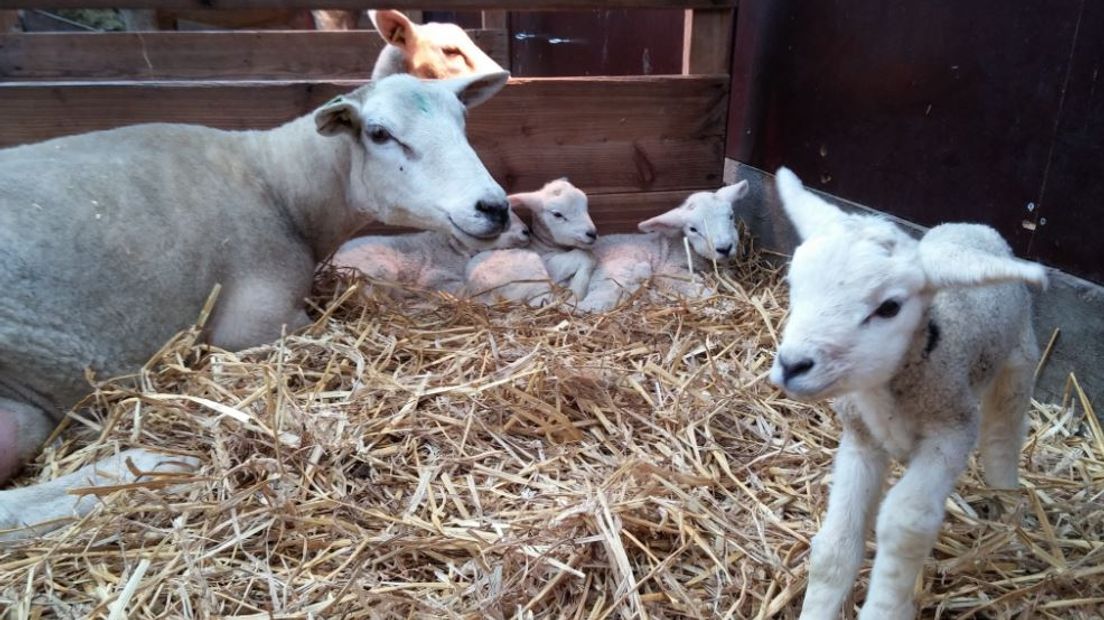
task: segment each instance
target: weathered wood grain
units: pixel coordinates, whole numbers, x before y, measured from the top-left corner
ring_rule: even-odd
[[[496,178],[511,192],[533,189],[560,175],[593,192],[604,193],[701,188],[719,186],[723,171],[723,148],[728,78],[723,76],[671,76],[661,77],[541,79],[513,80],[501,93],[469,115],[469,138]],[[10,146],[66,135],[146,122],[177,122],[202,124],[227,129],[269,128],[303,115],[336,95],[356,87],[356,82],[194,82],[60,83],[22,82],[0,84],[0,146]]]

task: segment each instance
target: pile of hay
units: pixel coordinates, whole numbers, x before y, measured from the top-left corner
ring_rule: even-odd
[[[635,301],[631,307],[603,317],[570,318],[555,308],[486,307],[427,295],[407,302],[357,301],[341,278],[321,297],[314,329],[238,355],[194,348],[185,334],[141,374],[139,389],[108,383],[94,397],[93,415],[71,420],[63,443],[45,453],[22,482],[64,474],[122,448],[141,446],[201,457],[203,469],[174,489],[155,482],[108,493],[92,515],[51,535],[6,549],[0,559],[0,606],[11,606],[15,617],[236,617],[241,618],[504,617],[795,617],[805,585],[809,541],[825,508],[829,469],[839,429],[828,409],[788,401],[764,381],[783,315],[784,293],[776,270],[758,257],[721,280],[725,294],[701,303]],[[1092,618],[1104,607],[1104,437],[1076,397],[1068,406],[1035,404],[1033,433],[1025,450],[1025,490],[996,494],[982,485],[975,466],[961,482],[919,596],[926,618]],[[861,602],[869,562],[855,591]]]

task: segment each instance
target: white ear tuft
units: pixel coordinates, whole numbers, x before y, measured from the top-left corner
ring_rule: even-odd
[[[1046,268],[1036,263],[944,241],[931,241],[926,243],[923,238],[919,244],[919,255],[922,267],[928,280],[928,286],[934,289],[981,286],[1014,282],[1021,282],[1045,289],[1047,285]]]
[[[734,203],[747,195],[749,191],[749,185],[747,180],[743,180],[730,186],[723,187],[716,192],[717,197],[727,202]]]
[[[799,178],[789,168],[781,167],[776,174],[776,186],[784,209],[802,240],[825,231],[845,217],[842,211],[803,187]]]
[[[468,109],[480,105],[489,99],[504,87],[510,76],[509,72],[503,70],[469,76],[437,80],[432,81],[454,92],[459,99]]]
[[[681,234],[683,228],[687,221],[687,210],[681,206],[644,221],[638,224],[638,229],[643,232],[648,233],[656,232],[665,235],[671,236]]]

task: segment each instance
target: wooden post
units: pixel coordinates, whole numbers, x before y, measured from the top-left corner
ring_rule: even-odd
[[[511,71],[512,59],[511,51],[512,41],[510,36],[508,12],[503,10],[497,10],[493,11],[481,11],[482,25],[482,30],[497,31],[491,34],[501,34],[504,41],[504,45],[498,47],[504,50],[500,56],[489,52],[493,59],[501,65],[506,71]]]
[[[734,21],[734,11],[729,8],[724,9],[701,9],[685,11],[684,26],[683,74],[726,74],[730,73],[731,45]]]

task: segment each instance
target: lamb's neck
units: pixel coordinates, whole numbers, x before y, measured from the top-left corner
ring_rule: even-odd
[[[675,264],[692,269],[694,273],[706,271],[712,271],[712,262],[698,255],[691,246],[687,251],[688,245],[685,241],[685,237],[681,235],[677,236],[671,236],[657,235],[659,242],[663,248],[662,254],[669,264]],[[689,255],[689,266],[686,260]]]
[[[538,254],[543,255],[563,252],[572,249],[564,247],[543,239],[534,234],[529,243],[528,249]]]
[[[289,227],[309,245],[316,261],[326,258],[361,227],[371,221],[370,217],[355,210],[349,203],[348,190],[352,141],[343,136],[325,137],[317,133],[313,116],[308,115],[271,130],[247,133],[245,138],[253,160],[257,163],[257,176],[276,207],[286,216]]]

